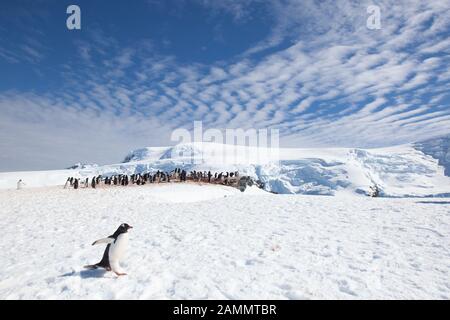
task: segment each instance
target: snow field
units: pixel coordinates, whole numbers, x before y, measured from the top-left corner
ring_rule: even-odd
[[[243,193],[228,187],[169,184],[122,188],[66,190],[57,187],[0,191],[0,257],[2,264],[0,271],[0,299],[323,299],[450,299],[450,199],[375,199],[343,195],[334,197],[322,196],[276,195],[253,190]],[[83,270],[83,265],[100,261],[104,246],[90,246],[93,241],[112,234],[122,221],[131,224],[129,249],[122,265],[129,276],[119,277],[99,270],[91,271]]]

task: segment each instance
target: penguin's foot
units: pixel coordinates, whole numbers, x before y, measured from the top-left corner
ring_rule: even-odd
[[[114,271],[114,273],[118,276],[123,276],[127,275],[127,273],[123,273]]]

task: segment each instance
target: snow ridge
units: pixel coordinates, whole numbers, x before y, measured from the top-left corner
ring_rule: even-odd
[[[237,171],[263,182],[267,191],[283,194],[332,195],[340,193],[365,195],[371,185],[377,184],[383,197],[441,197],[450,195],[450,136],[418,143],[388,148],[372,149],[339,148],[331,149],[279,149],[279,159],[268,157],[261,159],[244,159],[246,154],[254,155],[258,149],[241,146],[225,145],[213,143],[190,143],[167,147],[150,147],[134,150],[125,157],[123,163],[100,166],[78,166],[72,170],[17,173],[0,173],[0,188],[15,188],[18,179],[23,179],[29,187],[36,187],[62,185],[69,176],[84,178],[100,174],[106,176],[123,173],[128,174],[159,171],[171,172],[175,167],[187,170],[208,171],[216,172]]]

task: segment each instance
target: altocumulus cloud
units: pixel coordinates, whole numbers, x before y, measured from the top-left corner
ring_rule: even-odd
[[[136,147],[170,144],[170,131],[180,127],[191,128],[194,120],[202,120],[205,128],[279,128],[281,136],[281,145],[290,147],[333,146],[378,147],[410,142],[450,132],[449,59],[450,50],[449,31],[450,4],[445,1],[377,1],[382,13],[382,30],[366,29],[366,9],[371,1],[264,1],[272,28],[267,37],[238,55],[213,63],[181,63],[176,54],[161,54],[151,39],[139,39],[125,46],[99,28],[91,34],[89,41],[77,41],[73,44],[79,55],[77,63],[69,61],[60,69],[65,80],[57,91],[42,92],[11,90],[0,92],[0,144],[1,170],[36,169],[63,167],[80,160],[103,163],[119,161],[128,150]],[[252,18],[252,6],[260,1],[233,1],[233,6],[227,6],[215,1],[193,1],[207,8],[215,15],[231,15],[237,24]],[[33,64],[45,59],[40,52],[21,47]],[[12,64],[21,59],[16,52],[0,51],[0,57]],[[30,41],[29,46],[40,47]]]

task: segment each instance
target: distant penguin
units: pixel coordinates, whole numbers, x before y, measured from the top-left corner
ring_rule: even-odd
[[[22,180],[21,178],[17,183],[17,190],[19,190],[24,189],[22,188],[26,185],[25,184]]]
[[[106,238],[100,239],[94,242],[92,245],[103,244],[107,244],[107,245],[102,258],[100,262],[96,264],[92,265],[85,266],[85,268],[90,269],[104,268],[108,271],[112,271],[119,276],[126,275],[120,268],[119,262],[123,255],[127,246],[128,240],[128,230],[132,228],[129,224],[123,223],[119,227],[114,233],[114,234]]]

